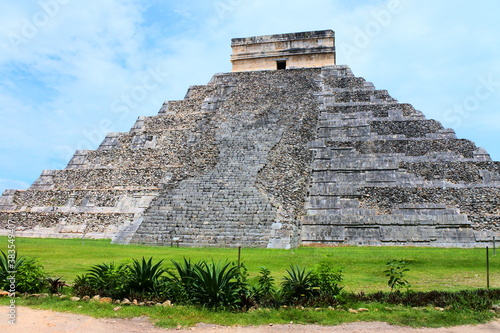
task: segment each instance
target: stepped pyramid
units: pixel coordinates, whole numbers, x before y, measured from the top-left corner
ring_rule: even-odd
[[[355,76],[347,66],[336,65],[334,31],[321,31],[232,39],[232,73],[215,74],[207,85],[190,87],[184,100],[166,102],[156,116],[140,117],[128,133],[109,133],[97,150],[77,151],[65,169],[44,171],[28,190],[6,190],[0,200],[0,232],[5,235],[14,227],[18,236],[108,238],[117,243],[193,246],[293,248],[302,244],[403,245],[457,247],[478,247],[492,241],[500,230],[500,162],[492,162],[487,152],[470,141],[457,138],[453,130],[443,128],[438,121],[428,119],[409,104],[400,103],[383,90],[376,90],[373,84]]]

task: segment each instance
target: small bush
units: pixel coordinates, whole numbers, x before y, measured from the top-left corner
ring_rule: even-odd
[[[237,285],[237,289],[239,294],[240,300],[238,307],[242,310],[246,310],[256,305],[256,300],[255,289],[250,287],[247,280],[249,275],[248,270],[244,262],[240,263],[239,265],[235,262],[233,262],[232,265],[236,265],[238,267],[236,279]]]
[[[8,256],[1,250],[0,263],[0,288],[6,290],[10,290],[11,281],[15,283],[16,288],[16,292],[25,293],[38,293],[44,291],[47,287],[46,274],[44,273],[43,266],[37,262],[35,258],[19,257],[17,256],[17,252],[11,257]]]
[[[113,262],[109,263],[104,263],[93,266],[89,269],[89,273],[79,279],[85,279],[79,283],[84,282],[86,285],[79,290],[88,290],[100,295],[115,298],[123,298],[127,292],[127,288],[130,278],[130,269],[128,265],[124,264],[117,265]],[[93,296],[92,294],[87,296]]]
[[[239,266],[232,265],[231,263],[213,262],[209,263],[203,261],[193,267],[195,276],[192,285],[193,290],[192,295],[194,303],[200,305],[210,308],[217,309],[234,309],[238,308],[240,301],[240,285],[237,281],[239,273]]]
[[[339,285],[343,281],[342,269],[335,269],[332,263],[327,261],[322,261],[314,272],[316,276],[318,285],[320,289],[320,294],[324,296],[334,296],[339,295],[344,287]]]
[[[407,263],[404,259],[399,260],[393,259],[388,261],[386,265],[389,267],[384,272],[388,278],[389,276],[388,285],[393,292],[396,289],[405,288],[410,289],[411,285],[404,277],[405,272],[410,271],[406,267]]]
[[[83,274],[81,275],[77,275],[74,281],[73,286],[73,290],[75,295],[80,297],[87,296],[93,296],[99,294],[99,291],[95,289],[90,280],[88,276],[88,274]]]
[[[165,269],[161,268],[162,260],[153,265],[152,258],[151,256],[146,262],[144,256],[141,261],[134,259],[131,266],[128,269],[129,277],[126,279],[124,287],[129,293],[152,294],[159,292],[160,279],[163,273],[165,273]]]
[[[260,274],[258,278],[257,284],[254,288],[254,296],[257,302],[261,304],[267,300],[269,300],[276,291],[275,283],[275,279],[271,275],[270,270],[264,267],[261,267]]]
[[[65,281],[61,280],[63,278],[61,277],[54,278],[52,277],[47,277],[46,280],[48,285],[48,289],[49,293],[54,294],[60,294],[63,288],[63,287],[67,286]]]
[[[46,279],[46,275],[43,270],[43,266],[38,263],[36,259],[27,259],[19,266],[15,275],[16,283],[16,291],[23,293],[39,293],[46,290],[48,286]]]
[[[285,276],[282,283],[282,290],[285,296],[285,301],[290,304],[297,305],[319,294],[318,280],[315,274],[310,269],[309,271],[293,264],[287,271],[288,276]]]

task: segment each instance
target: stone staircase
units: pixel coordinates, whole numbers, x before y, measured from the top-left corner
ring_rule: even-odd
[[[500,232],[500,163],[492,161],[486,151],[470,141],[457,138],[453,130],[443,128],[439,122],[427,118],[408,104],[400,103],[383,90],[377,90],[373,84],[353,75],[346,65],[319,68],[225,73],[215,75],[207,85],[191,86],[183,100],[164,103],[157,116],[139,117],[128,133],[109,133],[97,150],[77,151],[65,170],[48,170],[26,191],[8,190],[0,199],[0,234],[8,234],[7,225],[15,224],[18,236],[112,238],[114,242],[158,245],[289,248],[311,243],[365,245],[456,246],[465,247],[482,246]]]
[[[310,116],[312,109],[305,112],[299,105],[314,102],[314,96],[307,96],[310,86],[315,84],[315,76],[309,77],[310,72],[306,70],[280,73],[237,73],[215,76],[211,83],[217,86],[218,95],[207,99],[203,111],[212,112],[212,123],[215,129],[215,140],[218,152],[218,161],[214,168],[199,176],[182,181],[175,189],[162,192],[145,214],[144,220],[130,241],[134,243],[159,244],[169,244],[178,243],[182,246],[232,246],[286,248],[298,246],[298,212],[292,209],[303,206],[305,195],[299,196],[284,203],[284,198],[271,187],[281,185],[283,175],[276,173],[269,167],[283,155],[275,152],[294,145],[295,153],[288,152],[295,163],[302,158],[293,158],[296,153],[308,155],[306,143],[313,133],[302,139],[295,137],[297,130],[304,130],[297,126],[303,123],[306,115]],[[292,174],[293,181],[300,186],[306,187],[308,171]],[[279,95],[294,93],[299,90],[303,91],[293,98],[302,100],[287,105]],[[269,177],[273,179],[271,184],[267,183]],[[320,71],[316,69],[316,79]],[[296,82],[297,76],[303,80]]]
[[[465,188],[470,192],[472,187],[480,191],[494,187],[493,196],[487,199],[499,203],[498,180],[499,175],[496,163],[490,162],[487,154],[468,140],[459,140],[452,130],[443,128],[439,122],[427,119],[409,105],[399,103],[384,91],[375,90],[373,85],[353,76],[348,68],[340,69],[323,69],[324,90],[320,98],[322,102],[316,139],[309,144],[314,153],[310,191],[302,228],[302,243],[315,243],[372,245],[462,246],[466,247],[477,246],[478,242],[489,242],[495,234],[488,231],[500,231],[500,225],[489,223],[486,229],[475,221],[493,213],[493,220],[497,218],[497,211],[480,209],[484,202],[461,190]],[[443,189],[455,189],[462,197],[453,196],[453,201],[432,193]],[[427,196],[408,195],[408,191],[427,189]],[[468,200],[473,203],[474,208],[467,204]]]

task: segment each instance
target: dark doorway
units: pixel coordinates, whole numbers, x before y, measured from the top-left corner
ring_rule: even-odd
[[[277,69],[280,70],[285,70],[286,68],[286,60],[277,60]]]

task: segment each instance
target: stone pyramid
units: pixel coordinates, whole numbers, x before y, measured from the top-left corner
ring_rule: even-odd
[[[128,133],[109,133],[97,150],[77,151],[65,170],[46,170],[28,190],[6,190],[0,200],[0,235],[13,228],[20,237],[60,237],[109,238],[118,243],[136,243],[156,245],[291,248],[304,244],[398,245],[460,247],[482,247],[500,234],[500,162],[492,162],[487,152],[470,141],[457,138],[453,130],[443,128],[438,121],[428,119],[410,105],[399,102],[361,77],[355,77],[347,66],[335,65],[334,31],[320,31],[233,39],[233,72],[214,75],[207,85],[190,87],[184,100],[166,102],[156,116],[140,117]]]

